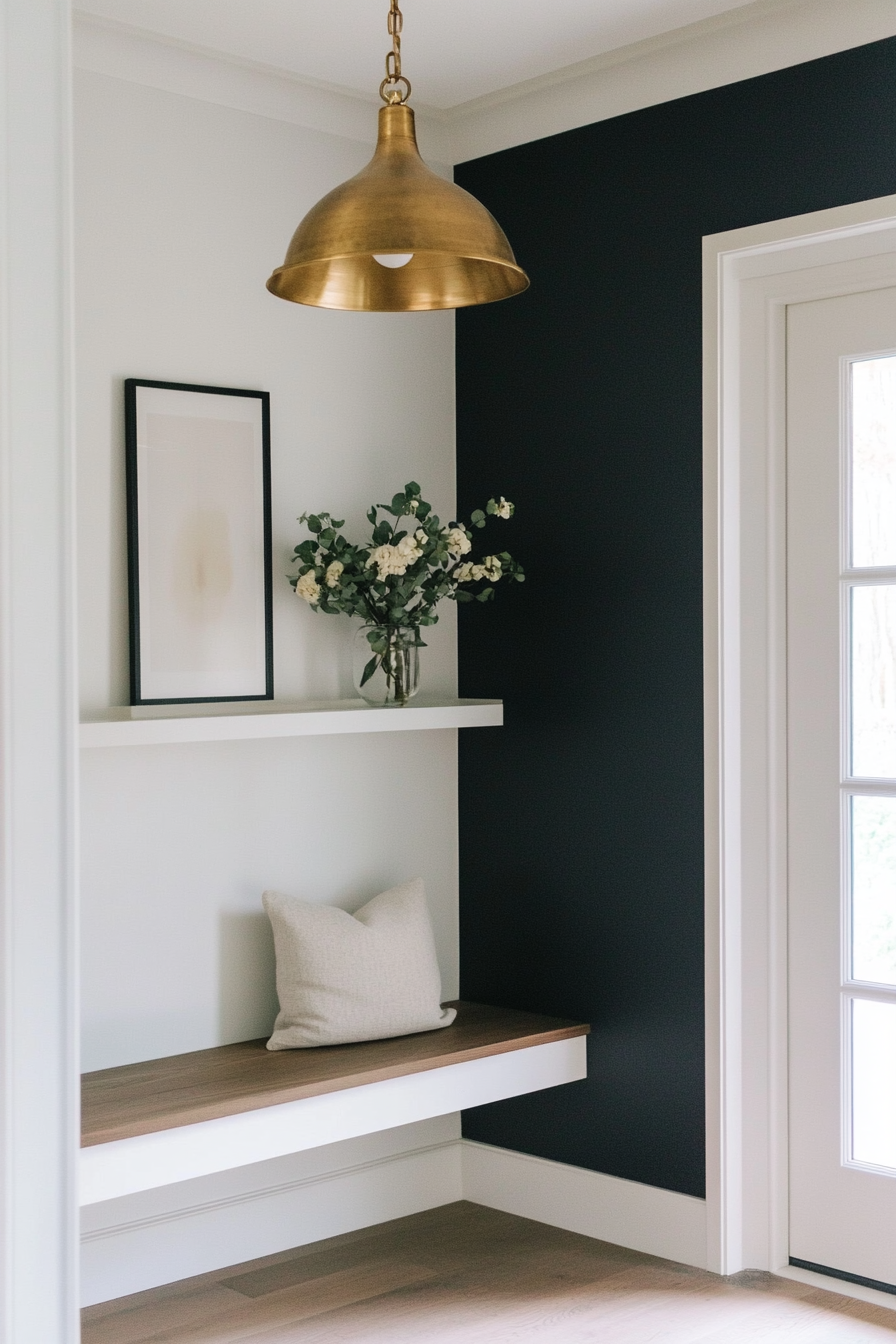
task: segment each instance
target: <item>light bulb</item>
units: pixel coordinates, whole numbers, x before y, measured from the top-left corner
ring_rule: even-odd
[[[412,259],[414,254],[397,253],[395,254],[372,254],[374,260],[382,266],[392,269],[400,268],[408,264]]]

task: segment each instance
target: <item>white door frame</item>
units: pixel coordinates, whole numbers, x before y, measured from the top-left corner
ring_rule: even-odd
[[[78,1338],[76,1161],[78,1153],[78,1094],[76,990],[76,710],[71,278],[70,105],[70,8],[68,0],[0,0],[0,1344],[74,1344]]]
[[[785,596],[785,305],[893,282],[896,242],[896,195],[704,238],[704,571],[706,770],[707,1267],[726,1275],[747,1268],[766,1269],[894,1306],[894,1298],[789,1268],[787,1212]]]

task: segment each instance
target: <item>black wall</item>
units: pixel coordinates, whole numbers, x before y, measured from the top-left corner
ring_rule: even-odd
[[[591,1020],[588,1081],[466,1112],[463,1132],[471,1138],[695,1195],[704,1192],[701,516],[701,237],[716,232],[896,192],[896,38],[525,145],[460,166],[455,179],[493,210],[533,282],[525,296],[457,314],[458,480],[461,517],[500,492],[518,505],[512,523],[491,522],[486,549],[508,549],[526,565],[528,581],[498,595],[495,605],[460,608],[461,695],[505,698],[505,728],[461,733],[461,956],[463,997]]]

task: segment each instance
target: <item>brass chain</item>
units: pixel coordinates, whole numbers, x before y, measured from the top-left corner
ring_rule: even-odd
[[[401,72],[401,34],[403,26],[403,17],[398,5],[398,0],[391,0],[387,23],[388,32],[392,39],[392,50],[387,54],[385,63],[386,75],[380,86],[380,97],[388,104],[401,104],[407,102],[411,92],[410,82]],[[404,92],[399,88],[404,84]]]

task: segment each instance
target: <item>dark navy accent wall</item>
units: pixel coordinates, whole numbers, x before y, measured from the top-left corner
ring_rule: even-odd
[[[535,142],[461,165],[455,179],[494,211],[533,282],[519,298],[457,314],[458,481],[460,516],[501,492],[519,507],[513,523],[490,522],[489,549],[510,549],[526,566],[529,580],[488,605],[460,609],[460,694],[505,697],[506,727],[460,734],[461,936],[462,994],[469,999],[590,1019],[589,1080],[465,1113],[465,1136],[697,1196],[704,1192],[701,516],[701,236],[896,192],[896,38]]]

